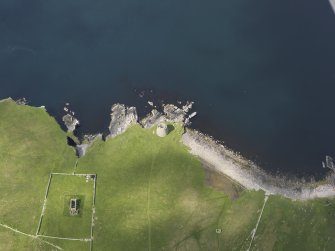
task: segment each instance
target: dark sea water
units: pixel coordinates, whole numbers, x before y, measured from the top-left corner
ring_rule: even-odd
[[[168,0],[164,1],[150,0],[70,0],[0,0],[0,98],[11,97],[15,98],[26,97],[32,105],[46,105],[49,112],[60,120],[65,102],[69,102],[81,121],[80,133],[104,131],[108,127],[110,107],[115,101],[138,106],[142,116],[147,110],[145,106],[148,100],[172,102],[191,100],[196,102],[195,110],[199,113],[192,126],[225,142],[228,146],[255,161],[266,170],[291,175],[321,177],[324,171],[320,165],[326,154],[335,156],[335,16],[327,0],[258,0],[254,1],[244,0]],[[143,99],[137,94],[145,90]]]

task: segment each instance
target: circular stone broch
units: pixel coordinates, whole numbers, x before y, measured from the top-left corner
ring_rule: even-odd
[[[165,137],[168,133],[168,126],[164,123],[160,123],[157,127],[156,134],[160,137]]]

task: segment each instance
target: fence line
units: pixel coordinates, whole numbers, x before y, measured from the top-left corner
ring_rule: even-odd
[[[52,246],[58,249],[59,250],[63,250],[62,248],[54,244],[44,240],[40,239],[37,238],[40,236],[36,235],[33,235],[25,233],[9,226],[5,224],[1,224],[0,222],[0,226],[1,226],[12,231],[17,233],[23,235],[30,237],[34,239],[37,239],[42,242]]]
[[[49,191],[50,186],[52,177],[52,173],[48,175],[50,176],[49,177],[47,186],[44,198],[43,206],[42,207],[42,211],[40,217],[39,223],[36,231],[36,234],[37,236],[40,230],[41,225],[45,210],[46,202],[47,202],[47,198]]]

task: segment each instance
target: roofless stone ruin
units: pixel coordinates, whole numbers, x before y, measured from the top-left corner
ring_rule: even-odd
[[[70,201],[70,215],[73,216],[77,215],[79,214],[80,200],[80,199],[75,198],[71,198]]]

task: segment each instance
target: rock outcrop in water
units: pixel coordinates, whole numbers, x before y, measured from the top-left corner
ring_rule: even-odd
[[[76,128],[78,124],[79,126],[79,120],[74,117],[74,116],[70,114],[65,114],[67,115],[64,115],[62,119],[64,123],[67,128],[68,132],[73,132]]]
[[[189,125],[190,123],[190,118],[195,116],[196,113],[193,113],[193,116],[189,116],[188,113],[192,108],[193,104],[193,102],[188,102],[181,108],[180,108],[172,104],[167,104],[163,105],[163,113],[160,112],[155,109],[154,109],[144,118],[140,121],[140,124],[145,128],[150,128],[162,122],[182,123],[185,125]]]
[[[175,122],[180,123],[184,122],[185,116],[186,118],[186,112],[182,109],[177,107],[177,106],[170,104],[168,104],[163,106],[163,110],[167,121],[171,122]]]
[[[27,99],[24,97],[23,98],[17,99],[15,102],[19,105],[27,105],[28,103]]]
[[[140,125],[141,124],[143,128],[150,128],[154,126],[155,125],[157,125],[162,122],[166,120],[165,116],[160,112],[155,109],[153,109],[147,116],[140,121]]]
[[[115,104],[112,106],[111,113],[111,121],[109,127],[110,135],[107,137],[114,137],[126,131],[128,127],[132,125],[137,123],[138,117],[137,112],[135,107],[127,107],[123,104]]]
[[[162,122],[182,123],[185,125],[190,125],[190,118],[195,116],[195,112],[190,115],[187,115],[192,108],[194,102],[188,102],[181,108],[171,104],[167,104],[162,106],[164,112],[159,112],[158,110],[154,109],[144,118],[140,121],[140,125],[144,128],[150,128]],[[128,107],[123,104],[116,103],[112,106],[111,111],[111,121],[109,127],[110,134],[106,138],[114,137],[124,132],[132,125],[138,123],[138,117],[137,112],[135,107]]]

